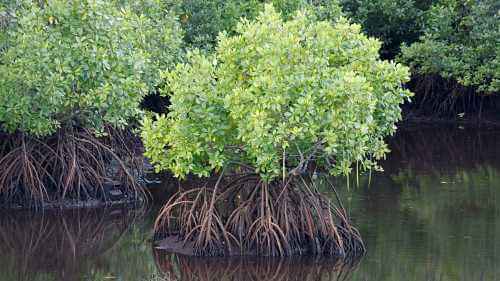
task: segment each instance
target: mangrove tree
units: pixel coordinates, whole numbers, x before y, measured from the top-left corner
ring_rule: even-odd
[[[401,118],[400,104],[411,96],[401,85],[409,79],[408,69],[402,65],[379,59],[380,42],[361,33],[360,27],[340,18],[337,22],[318,21],[306,11],[297,13],[291,20],[285,22],[272,6],[268,5],[255,21],[241,20],[234,36],[220,34],[215,54],[206,56],[197,51],[190,52],[186,63],[180,64],[172,71],[162,73],[165,80],[164,95],[170,95],[171,104],[168,113],[145,117],[142,135],[147,155],[158,171],[169,170],[181,179],[190,174],[206,177],[216,173],[218,179],[203,185],[180,190],[163,208],[156,222],[156,233],[176,236],[193,247],[196,254],[206,255],[235,254],[290,255],[294,254],[343,255],[363,252],[364,248],[358,232],[351,224],[341,204],[337,207],[319,192],[307,175],[310,170],[326,171],[334,175],[350,173],[354,164],[361,170],[378,168],[376,162],[388,151],[383,138],[396,132],[395,122]]]
[[[138,2],[89,0],[65,1],[61,0],[41,1],[17,1],[15,6],[1,4],[0,17],[9,17],[9,23],[3,25],[2,48],[0,55],[0,192],[0,198],[8,202],[32,200],[38,202],[67,198],[85,200],[94,198],[107,199],[107,187],[119,184],[122,193],[136,195],[140,190],[130,169],[137,160],[134,150],[135,139],[129,131],[129,125],[142,115],[139,104],[143,98],[159,81],[159,69],[170,64],[176,59],[182,39],[177,22],[155,1],[141,0],[142,9],[137,9]],[[137,167],[143,166],[141,159]]]

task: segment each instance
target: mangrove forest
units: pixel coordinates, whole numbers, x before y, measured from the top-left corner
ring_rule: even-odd
[[[43,281],[75,280],[90,281],[119,280],[155,281],[284,280],[430,280],[500,280],[500,245],[497,240],[500,223],[500,149],[500,2],[493,0],[29,0],[0,0],[0,250],[0,280]]]

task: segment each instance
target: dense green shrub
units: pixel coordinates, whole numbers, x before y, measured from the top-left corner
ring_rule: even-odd
[[[188,54],[188,63],[178,65],[174,71],[165,73],[167,87],[163,93],[172,93],[169,114],[145,118],[142,134],[147,155],[158,170],[169,170],[181,177],[189,173],[206,176],[212,171],[232,164],[243,163],[253,166],[260,175],[268,180],[302,171],[309,161],[315,160],[319,164],[331,169],[332,174],[348,173],[352,164],[357,161],[362,168],[374,168],[376,159],[382,158],[387,149],[383,138],[395,131],[395,123],[401,116],[399,105],[411,94],[400,85],[408,80],[408,69],[398,64],[379,60],[378,53],[381,43],[362,34],[358,25],[352,25],[343,19],[334,24],[324,21],[317,21],[302,14],[290,21],[284,23],[270,5],[254,22],[243,21],[238,24],[235,36],[222,35],[214,56],[205,56],[197,52]]]
[[[0,54],[3,52],[6,47],[6,39],[7,41],[6,32],[7,26],[9,25],[8,21],[9,21],[7,12],[5,11],[7,10],[0,10]]]
[[[233,0],[229,1],[221,0],[210,0],[206,1],[190,0],[173,0],[173,6],[180,18],[181,23],[185,33],[184,40],[188,47],[194,47],[202,49],[212,49],[216,42],[216,38],[219,32],[232,30],[240,17],[253,18],[258,9],[259,0]]]
[[[182,43],[184,33],[178,21],[176,14],[167,1],[163,0],[117,0],[120,4],[129,6],[132,11],[141,17],[146,27],[141,30],[136,30],[142,34],[141,40],[137,42],[139,48],[145,50],[144,54],[146,55],[149,63],[146,76],[148,85],[151,90],[155,90],[160,80],[160,70],[165,70],[179,62],[183,54],[180,50]]]
[[[10,28],[15,22],[15,12],[18,8],[20,2],[16,1],[9,1],[1,0],[0,3],[0,55],[7,47],[8,40],[7,33],[7,28]]]
[[[340,0],[344,11],[353,21],[362,25],[363,29],[368,35],[376,37],[383,41],[381,52],[382,57],[387,58],[393,58],[399,53],[401,44],[404,43],[410,44],[418,40],[423,31],[423,15],[436,0]]]
[[[226,31],[233,35],[236,25],[241,18],[254,19],[260,11],[262,11],[265,3],[271,3],[287,18],[291,17],[298,10],[306,7],[313,10],[313,14],[322,19],[336,19],[341,13],[341,9],[338,4],[338,0],[228,0],[209,0],[205,1],[191,0],[171,0],[171,4],[180,16],[181,23],[185,32],[185,40],[188,46],[208,50],[215,49],[218,33]]]
[[[410,65],[415,73],[426,75],[439,75],[444,78],[456,80],[463,86],[476,88],[480,92],[498,92],[500,85],[500,62],[499,58],[500,52],[499,42],[500,34],[500,3],[494,0],[474,1],[442,0],[431,8],[426,15],[425,33],[419,42],[403,48],[401,60]]]
[[[0,123],[1,130],[12,133],[18,131],[38,136],[50,135],[63,126],[101,129],[106,123],[121,127],[140,113],[138,106],[143,97],[159,80],[159,68],[167,65],[176,59],[182,38],[178,25],[166,12],[159,1],[149,0],[124,2],[97,0],[78,0],[74,1],[52,0],[39,5],[37,1],[23,1],[15,12],[16,24],[6,28],[6,49],[0,56]]]
[[[343,15],[339,0],[270,0],[265,2],[273,4],[276,10],[281,13],[282,17],[286,20],[293,18],[297,11],[304,9],[309,9],[311,13],[309,14],[318,20],[334,21]]]

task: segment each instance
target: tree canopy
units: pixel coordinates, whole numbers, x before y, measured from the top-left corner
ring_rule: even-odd
[[[10,8],[10,12],[15,18],[15,23],[5,27],[4,42],[4,50],[0,55],[0,129],[11,133],[19,131],[38,136],[50,135],[62,126],[80,126],[100,130],[105,122],[121,128],[140,114],[139,104],[143,97],[158,81],[160,68],[170,64],[177,59],[182,38],[177,22],[171,17],[165,17],[166,11],[155,0],[142,0],[141,9],[135,9],[131,2],[137,6],[137,2],[94,0],[79,0],[73,1],[53,0],[40,5],[37,1],[20,1],[15,9]],[[4,6],[4,15],[9,7]]]
[[[180,64],[172,71],[163,73],[167,84],[162,94],[170,95],[171,103],[168,114],[145,118],[142,135],[147,155],[158,170],[169,170],[182,177],[189,173],[206,176],[211,172],[232,164],[242,163],[253,166],[262,177],[268,180],[302,169],[312,159],[335,173],[349,173],[351,165],[356,162],[364,169],[376,167],[375,160],[380,159],[387,150],[383,137],[395,132],[395,123],[402,116],[399,106],[411,93],[401,87],[409,78],[408,69],[401,65],[379,59],[380,42],[361,33],[360,27],[342,19],[335,23],[320,21],[301,13],[289,21],[284,21],[272,6],[268,5],[255,21],[242,20],[237,26],[235,36],[220,36],[215,54],[207,56],[195,51],[188,54],[188,63]]]

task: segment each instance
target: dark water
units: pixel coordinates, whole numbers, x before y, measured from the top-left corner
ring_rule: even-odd
[[[425,281],[464,280],[500,280],[500,207],[497,203],[500,199],[500,131],[441,129],[403,130],[390,141],[392,152],[383,163],[384,172],[371,175],[351,176],[347,189],[347,179],[336,179],[346,207],[359,228],[368,247],[368,254],[358,263],[347,263],[333,259],[321,260],[309,257],[293,259],[209,259],[174,256],[153,249],[150,241],[155,209],[147,211],[133,210],[93,210],[38,214],[22,212],[4,212],[0,214],[0,281],[107,280],[158,281],[164,280],[203,281],[233,280],[237,281],[262,280],[294,280],[298,281],[317,280],[357,280],[361,281],[384,280],[421,280]]]

